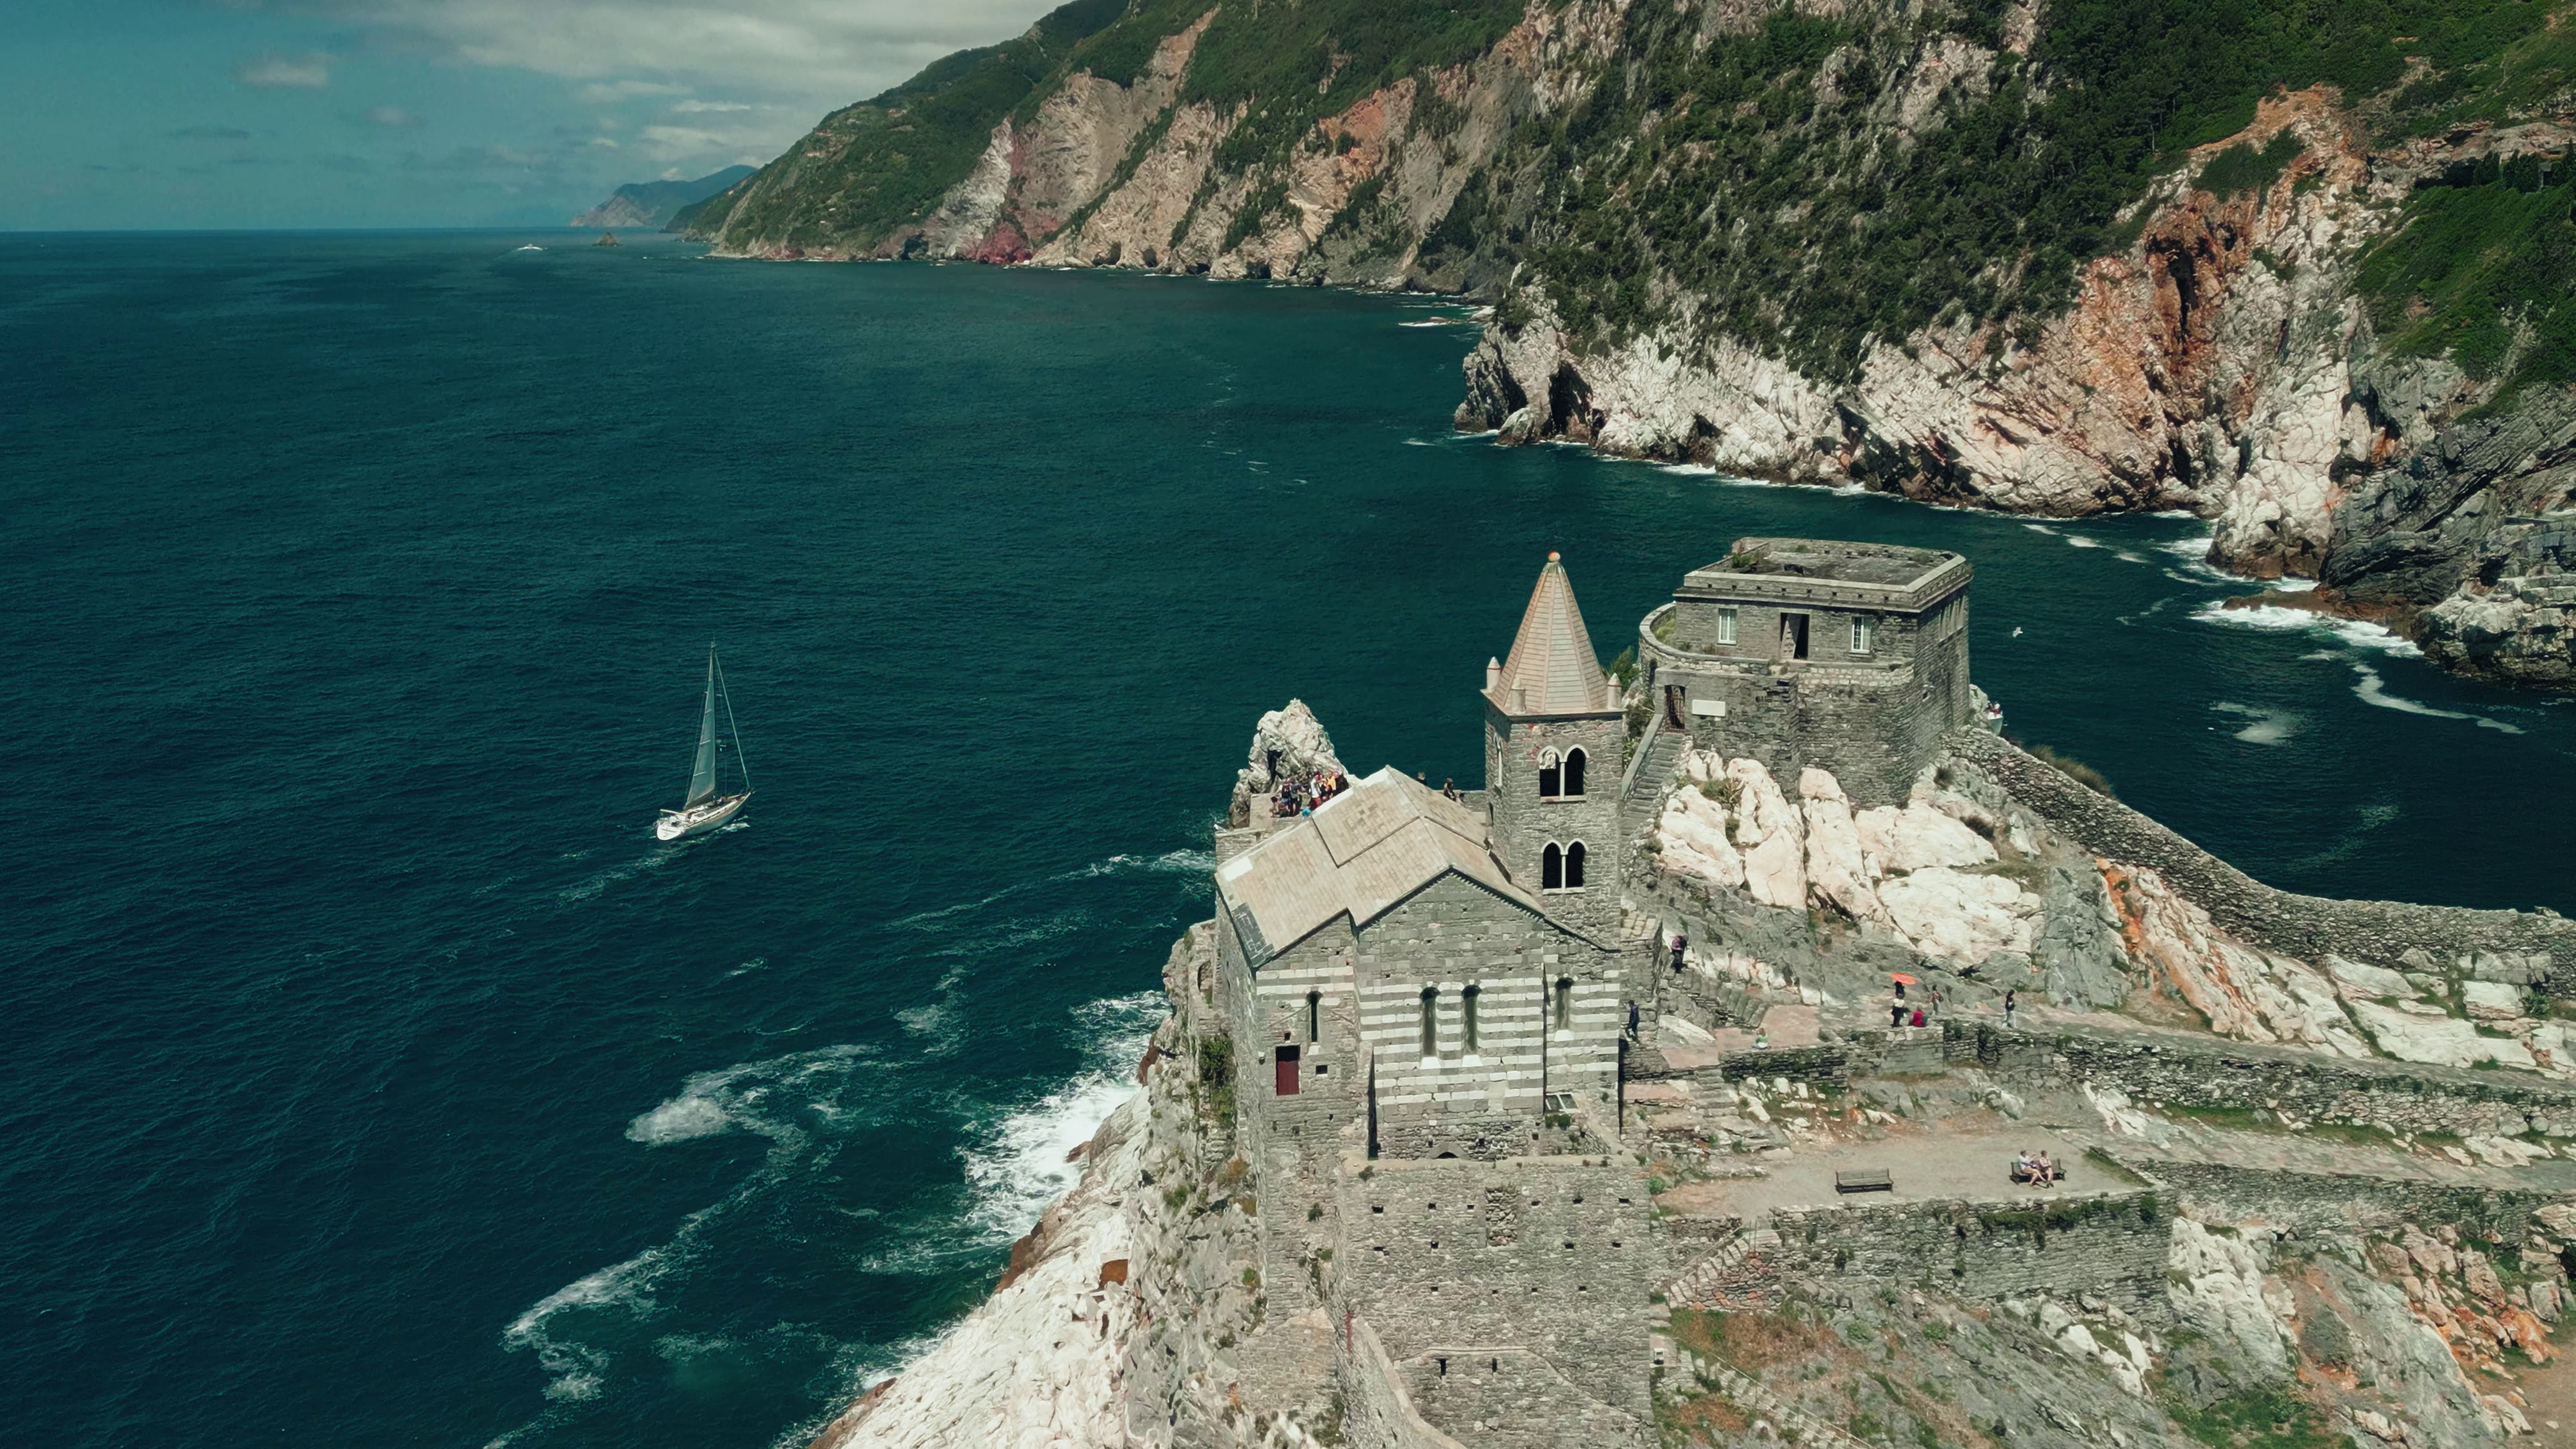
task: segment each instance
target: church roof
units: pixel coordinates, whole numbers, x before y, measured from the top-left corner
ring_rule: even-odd
[[[1219,867],[1216,875],[1219,894],[1256,966],[1346,912],[1355,928],[1365,924],[1452,870],[1543,915],[1542,905],[1514,881],[1486,847],[1483,817],[1388,766]]]
[[[1486,693],[1496,707],[1513,716],[1599,713],[1617,708],[1608,682],[1596,658],[1568,578],[1557,553],[1551,552],[1541,571],[1509,655]]]

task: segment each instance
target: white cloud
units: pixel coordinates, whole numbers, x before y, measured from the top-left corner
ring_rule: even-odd
[[[995,43],[1023,31],[1058,0],[610,0],[322,0],[323,7],[348,18],[430,38],[470,63],[530,70],[607,88],[594,99],[721,89],[826,109],[858,100],[906,79],[930,61],[962,47]]]
[[[583,100],[594,103],[611,103],[644,96],[686,95],[690,87],[674,84],[629,79],[611,82],[595,82],[584,86],[581,93]]]
[[[366,111],[362,118],[369,124],[385,127],[403,129],[415,128],[423,124],[419,117],[399,107],[391,106],[377,106]]]
[[[741,103],[707,101],[691,99],[680,101],[671,107],[673,112],[683,114],[741,113],[753,110],[753,106]]]
[[[321,89],[328,86],[330,57],[318,54],[292,58],[271,55],[242,63],[235,68],[236,79],[243,85],[258,88]]]

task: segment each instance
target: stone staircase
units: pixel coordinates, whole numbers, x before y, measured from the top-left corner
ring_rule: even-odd
[[[1768,1229],[1742,1231],[1675,1277],[1664,1292],[1668,1304],[1677,1307],[1742,1311],[1768,1307],[1777,1300],[1776,1274],[1765,1259],[1782,1245],[1778,1232]]]
[[[1634,759],[1623,783],[1623,803],[1633,805],[1651,805],[1658,799],[1677,771],[1690,742],[1687,733],[1662,725],[1649,732],[1641,747],[1640,755]]]

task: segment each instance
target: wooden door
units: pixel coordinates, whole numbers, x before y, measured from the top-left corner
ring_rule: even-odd
[[[1300,1085],[1299,1081],[1300,1047],[1292,1045],[1284,1045],[1277,1048],[1275,1063],[1275,1095],[1285,1096],[1298,1094]]]

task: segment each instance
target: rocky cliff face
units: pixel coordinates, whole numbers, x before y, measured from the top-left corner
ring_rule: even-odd
[[[2575,433],[2576,283],[2576,39],[2548,3],[2407,3],[2315,18],[2291,0],[2258,0],[2205,16],[2187,0],[1904,3],[1893,0],[1485,0],[1455,5],[1077,0],[1005,46],[953,57],[888,95],[834,115],[786,156],[684,219],[722,253],[770,257],[941,257],[1464,292],[1496,303],[1455,421],[1512,443],[1553,439],[1789,481],[1852,482],[1925,500],[2054,515],[2181,507],[2213,522],[2212,561],[2251,575],[2319,577],[2322,602],[2396,622],[2446,665],[2524,684],[2576,686],[2555,514],[2576,515]]]

